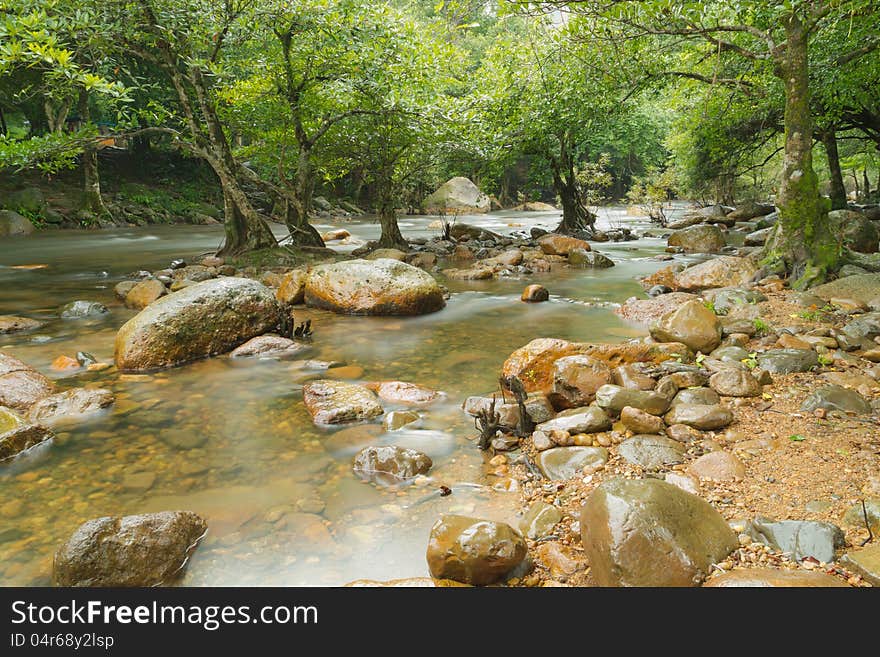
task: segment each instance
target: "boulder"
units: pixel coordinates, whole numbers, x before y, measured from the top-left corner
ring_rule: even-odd
[[[777,349],[767,351],[757,356],[758,365],[764,370],[773,373],[779,373],[784,374],[798,372],[806,372],[819,365],[818,354],[814,350],[790,349]]]
[[[115,395],[108,389],[98,389],[76,388],[48,396],[35,403],[30,409],[29,418],[32,422],[50,425],[60,421],[72,419],[80,419],[86,416],[93,415],[115,403]]]
[[[190,556],[207,530],[206,522],[194,513],[186,511],[167,511],[156,513],[119,517],[104,517],[88,521],[79,527],[55,554],[53,569],[53,581],[56,586],[114,587],[148,587],[169,585],[181,576]]]
[[[570,266],[575,267],[601,269],[613,267],[615,264],[613,260],[603,254],[596,251],[588,250],[581,248],[574,248],[569,251],[568,256],[568,262]]]
[[[431,575],[436,578],[453,580],[472,585],[486,585],[502,580],[508,573],[522,562],[527,553],[527,546],[522,536],[507,524],[456,515],[443,515],[433,526],[430,533],[426,556]]]
[[[229,357],[234,358],[252,357],[256,356],[270,358],[292,357],[308,350],[309,346],[299,342],[273,334],[264,334],[250,339],[230,352]]]
[[[633,390],[610,384],[600,386],[596,393],[596,404],[613,415],[619,415],[624,408],[629,406],[646,412],[652,415],[660,415],[668,409],[670,402],[669,398],[655,391]]]
[[[0,463],[9,459],[26,450],[54,437],[51,431],[44,426],[31,424],[11,409],[0,406]]]
[[[681,292],[666,293],[649,299],[640,299],[633,297],[626,300],[615,312],[626,320],[647,325],[653,324],[661,319],[665,315],[690,301],[698,300],[697,295]]]
[[[12,333],[16,332],[32,330],[39,328],[43,326],[43,322],[23,317],[8,315],[0,315],[0,334]]]
[[[775,208],[773,204],[750,201],[739,205],[731,212],[727,214],[727,218],[736,221],[747,221],[768,215],[774,212]]]
[[[575,249],[581,249],[585,251],[591,251],[590,243],[580,239],[555,233],[549,233],[537,239],[538,245],[545,255],[549,255],[568,256],[571,251]]]
[[[426,455],[416,450],[390,445],[384,446],[370,446],[363,449],[354,457],[353,472],[362,479],[389,485],[396,484],[429,471],[433,464],[432,460]]]
[[[665,415],[664,419],[668,425],[683,424],[704,431],[723,429],[733,422],[733,413],[723,405],[685,404],[677,404]]]
[[[0,351],[0,406],[4,406],[24,412],[39,400],[51,394],[56,390],[52,381],[21,361]]]
[[[398,381],[386,381],[367,384],[367,388],[376,392],[379,398],[390,403],[421,406],[432,403],[440,397],[441,393],[430,388],[413,383]]]
[[[620,415],[620,420],[627,429],[635,434],[659,434],[663,432],[665,428],[665,424],[661,418],[636,408],[627,406],[622,409]]]
[[[344,229],[334,229],[324,233],[322,236],[322,240],[326,242],[330,241],[341,240],[351,237],[350,232]],[[325,210],[325,211],[331,209],[328,207],[325,208],[321,208]],[[327,205],[329,206],[329,202]]]
[[[438,311],[445,306],[443,291],[433,277],[421,269],[397,260],[380,259],[374,261],[354,260],[322,265],[313,268],[309,273],[305,289],[305,301],[307,305],[345,314],[366,315],[416,315]]]
[[[768,227],[753,231],[747,234],[744,239],[744,246],[763,246],[770,237],[771,233],[774,229],[773,227]]]
[[[326,425],[368,420],[381,415],[384,411],[376,396],[367,387],[342,381],[324,379],[306,383],[303,388],[304,402],[315,423],[319,425]]]
[[[810,289],[810,294],[826,301],[844,298],[867,304],[880,296],[880,273],[871,273],[846,276]]]
[[[462,241],[472,240],[481,241],[491,241],[496,242],[504,239],[501,235],[482,227],[472,225],[462,222],[454,222],[450,228],[450,237],[455,240]]]
[[[0,237],[21,236],[28,235],[34,232],[35,228],[33,224],[28,219],[14,211],[0,209]]]
[[[682,443],[661,435],[635,435],[620,444],[618,448],[618,455],[628,462],[639,466],[646,470],[656,470],[684,462],[685,448]]]
[[[536,430],[546,433],[554,431],[564,431],[570,434],[595,433],[610,429],[612,425],[610,418],[602,409],[594,405],[588,407],[571,409],[561,412],[555,418],[538,424]]]
[[[165,285],[160,281],[154,278],[149,278],[134,284],[125,296],[125,305],[130,308],[138,309],[142,309],[158,299],[166,293]]]
[[[725,315],[735,310],[744,306],[756,304],[767,300],[767,297],[761,293],[756,291],[735,287],[708,289],[703,294],[704,298],[712,303],[716,314]]]
[[[736,536],[720,514],[704,500],[673,485],[657,479],[631,480],[616,478],[603,483],[592,492],[582,509],[580,524],[583,544],[594,580],[601,586],[699,586],[709,573],[711,565],[720,562],[739,545]]]
[[[491,203],[489,197],[481,191],[472,181],[465,177],[453,177],[438,188],[423,201],[422,206],[426,212],[444,214],[477,213],[487,213],[490,209]]]
[[[688,472],[699,479],[721,482],[740,480],[746,476],[745,465],[735,455],[722,451],[714,451],[703,455],[694,461],[688,468]]]
[[[843,337],[853,341],[866,340],[871,340],[880,335],[880,312],[870,312],[861,315],[845,324],[842,330]]]
[[[276,328],[281,321],[281,310],[270,289],[251,279],[222,277],[192,285],[155,301],[122,326],[116,335],[115,354],[117,368],[124,371],[143,371],[178,365],[228,351],[254,337]]]
[[[835,525],[825,522],[793,520],[775,521],[762,518],[756,518],[746,523],[744,532],[756,540],[762,542],[777,550],[787,553],[799,561],[807,557],[812,557],[827,564],[834,561],[835,549],[845,546],[845,536],[841,529]]]
[[[692,292],[719,287],[736,287],[748,284],[757,272],[757,267],[751,259],[732,256],[720,256],[688,268],[674,275],[673,280],[673,287],[678,290]]]
[[[695,225],[690,227],[675,231],[668,239],[667,246],[680,248],[686,253],[718,253],[726,244],[723,232],[715,225]]]
[[[874,253],[878,251],[878,243],[880,243],[880,233],[875,223],[868,219],[863,213],[845,209],[843,210],[834,210],[828,213],[827,221],[833,234],[842,236],[844,245],[854,251],[862,253]]]
[[[77,319],[99,317],[109,313],[108,308],[99,302],[84,300],[77,300],[64,305],[59,312],[62,319]]]
[[[805,588],[824,587],[839,587],[850,588],[845,582],[838,578],[822,572],[799,570],[779,570],[767,568],[748,568],[729,571],[706,582],[703,587],[719,587],[723,588],[744,587],[754,588],[759,587]]]
[[[871,404],[861,394],[854,390],[837,385],[831,384],[818,388],[804,401],[801,407],[801,411],[812,412],[818,409],[823,409],[829,411],[840,411],[845,413],[868,414],[872,412]]]
[[[549,298],[549,292],[543,285],[533,284],[526,287],[522,293],[521,297],[521,301],[534,303],[547,301]]]
[[[612,372],[612,383],[629,389],[640,390],[652,390],[656,385],[656,380],[647,374],[636,364],[629,364],[616,367]]]
[[[722,334],[722,326],[715,313],[699,300],[690,300],[665,314],[650,329],[651,337],[660,342],[681,342],[694,351],[700,351],[707,354],[720,345]]]
[[[388,431],[396,431],[405,427],[415,428],[421,419],[419,414],[413,411],[394,411],[387,413],[383,421],[384,428]]]
[[[306,280],[308,275],[304,270],[293,270],[285,273],[275,293],[276,299],[279,303],[286,305],[296,305],[304,302]]]
[[[586,406],[592,402],[598,389],[611,381],[611,370],[606,363],[598,359],[583,355],[574,355],[560,358],[553,363],[553,382],[551,391],[548,396],[552,404],[559,409],[566,409]]]
[[[880,587],[880,543],[874,543],[868,547],[858,550],[849,552],[842,557],[840,561],[841,565],[860,575],[875,587]]]
[[[689,387],[678,390],[671,403],[671,406],[682,404],[697,404],[710,405],[719,404],[721,400],[719,394],[714,390],[710,388],[700,387]]]
[[[720,370],[711,376],[709,382],[712,389],[716,391],[719,395],[737,397],[755,397],[761,394],[762,388],[758,381],[749,371],[745,371],[733,368],[725,368]]]
[[[542,474],[549,480],[567,480],[579,475],[583,475],[585,471],[592,472],[598,470],[607,462],[608,456],[607,450],[601,447],[568,446],[551,448],[541,452],[536,459],[536,463]]]
[[[407,257],[407,253],[399,249],[389,248],[381,248],[375,250],[364,256],[365,260],[371,261],[383,259],[387,259],[399,261],[405,261]]]

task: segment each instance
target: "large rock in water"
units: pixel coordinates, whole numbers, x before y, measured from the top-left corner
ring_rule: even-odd
[[[25,411],[39,400],[53,393],[56,390],[52,381],[16,358],[0,352],[0,406],[7,406],[20,411]]]
[[[580,524],[583,544],[596,582],[601,586],[697,586],[708,576],[710,565],[719,562],[739,546],[737,537],[719,513],[707,502],[673,485],[656,479],[630,480],[615,478],[604,483],[594,490],[582,508]]]
[[[309,381],[303,388],[304,402],[315,423],[320,425],[335,424],[367,420],[381,415],[384,411],[376,396],[366,387],[348,382],[332,380]]]
[[[78,419],[97,413],[113,404],[116,396],[108,389],[96,389],[76,388],[52,395],[42,399],[33,405],[29,412],[30,421],[48,424],[67,419]]]
[[[11,333],[32,330],[39,328],[43,326],[43,322],[23,317],[8,315],[0,315],[0,334]]]
[[[384,446],[369,446],[360,451],[354,459],[353,468],[355,474],[362,479],[393,485],[427,472],[433,465],[431,458],[416,450],[390,445]]]
[[[472,181],[465,177],[453,177],[426,198],[422,205],[427,212],[440,213],[487,213],[490,209],[491,203],[489,197],[481,191]]]
[[[166,512],[120,517],[105,517],[91,520],[80,526],[54,555],[53,581],[56,586],[114,587],[147,587],[171,584],[181,575],[188,559],[207,530],[206,522],[195,513],[183,511]]]
[[[426,556],[431,576],[440,579],[449,579],[472,585],[484,585],[493,583],[502,579],[525,558],[527,551],[526,543],[520,534],[507,524],[456,515],[444,515],[432,526]]]
[[[748,284],[757,271],[757,267],[751,259],[732,256],[720,256],[688,268],[674,275],[673,283],[676,290],[692,292],[717,287],[738,287]]]
[[[308,306],[326,309],[339,313],[358,315],[417,315],[434,312],[444,307],[445,303],[442,290],[434,278],[425,271],[403,262],[389,259],[381,259],[370,261],[360,259],[316,266],[310,271],[305,288],[305,301]]]
[[[880,273],[870,273],[866,274],[859,274],[843,277],[836,280],[810,289],[809,293],[827,301],[833,298],[843,298],[850,299],[867,304],[871,301],[880,297]]]
[[[123,325],[116,335],[115,354],[117,368],[124,371],[141,371],[173,366],[226,352],[254,337],[274,329],[281,321],[281,311],[272,291],[256,281],[240,278],[223,277],[191,285],[155,301]]]
[[[720,251],[726,244],[723,233],[716,225],[696,225],[674,232],[668,239],[668,245],[672,247],[679,247],[686,253],[715,253]]]
[[[0,406],[0,463],[53,437],[52,432],[43,426],[30,424],[25,421],[22,417],[10,409]]]
[[[650,330],[652,338],[660,342],[681,342],[694,351],[698,351],[708,354],[720,344],[722,335],[722,326],[720,321],[712,310],[699,300],[690,300],[664,315]]]

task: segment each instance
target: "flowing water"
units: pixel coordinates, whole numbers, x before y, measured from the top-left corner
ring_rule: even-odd
[[[298,362],[218,357],[149,375],[125,376],[112,369],[66,376],[48,368],[54,357],[84,351],[111,363],[115,330],[134,314],[113,297],[113,286],[134,270],[166,268],[170,260],[212,251],[223,237],[219,226],[156,226],[136,229],[48,232],[28,238],[0,240],[0,314],[24,315],[47,321],[36,333],[0,336],[0,348],[57,379],[59,387],[105,387],[114,390],[118,401],[103,416],[56,428],[57,439],[0,469],[0,585],[49,585],[53,552],[79,524],[91,518],[165,510],[195,510],[207,519],[210,532],[192,558],[183,585],[339,585],[357,578],[388,579],[426,575],[425,550],[430,526],[441,512],[461,513],[516,523],[517,493],[511,480],[490,474],[486,455],[475,448],[473,423],[459,408],[465,396],[494,391],[504,358],[534,337],[550,336],[583,341],[617,341],[644,334],[613,315],[613,305],[642,291],[635,278],[662,266],[652,258],[666,246],[659,238],[595,246],[618,264],[608,270],[562,270],[521,279],[446,282],[452,295],[444,311],[416,318],[345,317],[314,310],[296,311],[297,321],[311,317],[315,338],[308,358],[340,363],[326,371],[306,369]],[[301,384],[322,375],[356,381],[405,380],[445,391],[445,400],[424,409],[420,428],[384,434],[380,423],[326,430],[314,426],[302,403]],[[417,448],[435,460],[428,482],[397,490],[360,482],[351,472],[351,456],[364,445],[390,443]],[[503,233],[557,223],[554,213],[499,213],[462,219]],[[112,311],[100,319],[61,320],[58,307],[74,299],[100,300]],[[548,303],[526,304],[518,301],[522,288],[530,282],[544,283],[552,295]],[[599,226],[646,224],[618,207],[602,211]],[[428,217],[405,217],[400,226],[406,237],[431,237]],[[376,238],[379,227],[364,220],[317,228],[344,227],[361,240]],[[450,496],[436,493],[441,483],[454,489]],[[45,263],[42,269],[12,268]]]

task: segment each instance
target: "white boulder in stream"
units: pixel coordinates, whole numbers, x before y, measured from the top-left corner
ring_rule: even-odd
[[[188,286],[152,303],[122,326],[117,333],[115,348],[116,366],[123,371],[145,371],[174,366],[229,351],[253,337],[263,334],[276,328],[281,319],[281,311],[272,290],[256,281],[244,278],[222,277]]]
[[[308,382],[303,387],[304,403],[314,422],[319,425],[327,425],[368,420],[381,415],[384,410],[375,394],[364,386],[341,381],[327,379]]]

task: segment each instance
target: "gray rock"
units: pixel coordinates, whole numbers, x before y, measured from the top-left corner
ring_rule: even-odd
[[[588,407],[572,409],[560,413],[553,419],[542,423],[537,426],[537,430],[547,433],[555,430],[566,431],[572,435],[582,433],[595,433],[611,429],[612,423],[606,412],[595,404]]]
[[[10,210],[0,210],[0,237],[20,236],[32,234],[35,229],[33,224],[26,218],[14,211]]]
[[[558,447],[546,450],[540,453],[537,458],[536,463],[544,476],[551,480],[567,480],[580,474],[587,468],[591,471],[600,469],[607,462],[608,454],[606,449],[599,447],[590,447],[573,446],[569,447]]]
[[[830,411],[852,412],[858,414],[870,414],[872,410],[870,403],[860,394],[854,390],[837,385],[825,385],[815,391],[802,403],[801,411],[811,412],[821,408]]]
[[[233,350],[229,354],[231,358],[238,358],[258,356],[262,358],[284,358],[296,356],[309,349],[308,345],[286,338],[271,334],[266,334],[251,339]]]
[[[807,557],[813,557],[821,562],[828,563],[834,561],[835,549],[845,546],[845,536],[841,529],[835,525],[826,522],[791,520],[778,521],[756,518],[746,524],[745,532],[755,540],[762,542],[777,550],[790,554],[799,561]]]
[[[725,362],[731,362],[739,364],[744,360],[749,358],[749,352],[744,348],[737,346],[721,346],[711,352],[710,357]]]
[[[819,365],[816,351],[801,349],[775,349],[759,354],[757,358],[759,366],[768,372],[785,374],[799,372],[806,372]]]
[[[688,388],[680,390],[672,400],[671,407],[680,404],[686,404],[715,405],[721,402],[718,392],[710,388],[698,387],[696,388]]]
[[[371,419],[381,415],[384,411],[375,394],[364,386],[336,380],[319,380],[306,383],[303,388],[304,402],[315,423],[319,425],[344,423]]]
[[[678,247],[687,253],[718,253],[726,244],[723,232],[715,226],[705,225],[696,225],[675,231],[668,239],[667,244],[673,247]]]
[[[880,312],[873,312],[864,314],[857,318],[849,322],[843,327],[842,332],[846,337],[855,340],[871,340],[880,335]]]
[[[555,507],[542,501],[536,501],[529,508],[519,523],[519,529],[526,537],[534,540],[549,535],[552,531],[553,527],[562,519],[562,513]]]
[[[631,480],[616,478],[602,484],[594,490],[582,508],[580,524],[582,540],[593,578],[599,586],[698,586],[708,576],[711,565],[720,562],[738,546],[736,536],[718,512],[702,499],[666,482],[655,479]]]
[[[98,302],[83,300],[77,300],[67,304],[61,308],[60,316],[65,319],[77,319],[93,317],[97,317],[109,313],[107,307]]]
[[[827,301],[833,298],[841,298],[852,299],[866,304],[873,299],[880,297],[880,273],[871,273],[844,277],[810,289],[809,293]]]
[[[724,428],[733,422],[733,414],[729,409],[721,405],[683,404],[677,404],[663,417],[668,425],[684,424],[703,431],[716,430]]]
[[[665,396],[654,391],[632,390],[609,384],[599,388],[596,393],[596,404],[614,415],[618,415],[624,407],[629,406],[642,410],[653,415],[659,415],[666,411],[669,406],[670,400]]]
[[[627,461],[648,470],[656,470],[683,462],[685,449],[681,442],[665,437],[657,435],[636,435],[622,442],[618,448],[619,455]]]
[[[761,394],[762,388],[758,381],[750,372],[732,368],[728,368],[719,371],[712,375],[710,379],[710,387],[720,395],[736,397],[755,397]]]
[[[739,288],[731,287],[706,290],[703,294],[704,298],[712,302],[716,313],[720,315],[726,315],[732,310],[740,306],[751,305],[766,301],[767,297],[761,293],[756,291]]]
[[[113,404],[116,396],[108,389],[94,389],[78,388],[69,390],[46,397],[37,402],[30,408],[29,417],[32,422],[47,424],[52,424],[63,420],[78,419],[98,413]]]
[[[615,263],[608,257],[596,251],[577,248],[570,250],[568,256],[568,261],[571,266],[587,268],[609,268],[615,266]]]
[[[429,471],[433,464],[432,460],[427,455],[415,450],[391,445],[385,446],[369,446],[360,451],[354,459],[353,468],[355,474],[362,479],[389,485],[393,485]]]

